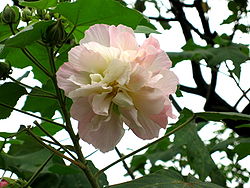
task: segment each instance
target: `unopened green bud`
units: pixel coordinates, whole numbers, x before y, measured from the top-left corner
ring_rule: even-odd
[[[38,17],[43,20],[45,18],[45,14],[46,14],[44,10],[42,9],[37,9],[36,12]]]
[[[61,44],[61,42],[65,39],[66,33],[64,29],[64,27],[61,20],[60,19],[56,22],[55,22],[49,26],[46,30],[45,35],[43,37],[43,41],[51,46],[55,46]]]
[[[15,23],[16,19],[16,17],[17,17],[14,9],[7,4],[4,9],[2,13],[2,21],[6,24],[10,24]]]
[[[51,17],[49,13],[47,13],[46,15],[45,13],[44,19],[47,20],[51,20]]]
[[[29,22],[31,20],[32,14],[31,10],[27,7],[25,7],[22,11],[22,21],[27,22]]]
[[[11,65],[8,63],[4,62],[0,62],[0,80],[5,80],[8,76],[8,75],[12,73]]]

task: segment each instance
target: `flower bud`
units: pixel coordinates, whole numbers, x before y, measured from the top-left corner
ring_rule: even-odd
[[[39,18],[39,19],[43,20],[45,18],[45,14],[46,14],[44,10],[42,9],[37,9],[36,11],[37,15]]]
[[[47,20],[51,20],[51,17],[49,13],[47,13],[46,15],[45,13],[44,19]]]
[[[29,22],[31,20],[32,14],[31,10],[27,7],[25,7],[22,11],[22,21],[27,22]]]
[[[8,75],[12,73],[12,69],[10,64],[9,63],[1,62],[0,63],[0,80],[5,80],[8,76]]]
[[[60,19],[56,22],[55,22],[52,24],[47,28],[45,33],[43,37],[43,41],[51,46],[55,46],[61,43],[65,38],[66,33],[65,32],[64,27],[61,20]]]
[[[16,17],[17,17],[14,9],[7,4],[4,9],[2,13],[2,21],[6,24],[11,24],[16,22]]]

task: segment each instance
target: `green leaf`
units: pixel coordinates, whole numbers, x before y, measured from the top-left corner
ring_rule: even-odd
[[[61,175],[68,174],[76,174],[82,171],[78,168],[75,168],[73,167],[60,164],[55,164],[51,166],[48,169],[50,172],[58,174],[63,174]]]
[[[47,28],[52,22],[53,21],[39,21],[24,28],[24,29],[17,33],[11,38],[10,38],[7,40],[5,42],[6,47],[9,47],[22,48],[28,45],[33,43],[33,42],[38,40],[42,38],[43,32],[44,34]]]
[[[46,9],[50,7],[55,7],[57,4],[57,0],[45,0],[31,1],[19,0],[20,5],[21,5],[34,8],[39,9]]]
[[[54,114],[57,109],[59,109],[59,106],[57,100],[55,99],[48,98],[44,97],[32,96],[28,96],[22,109],[26,111],[36,112],[40,112],[42,117],[46,117],[49,118],[53,117]],[[48,91],[54,91],[54,88],[51,80],[49,80],[46,84],[42,86],[42,89]],[[31,92],[31,94],[41,94],[38,91],[33,89]]]
[[[239,113],[229,112],[203,112],[199,113],[196,113],[196,116],[206,120],[209,121],[220,121],[224,119],[239,120],[246,120],[250,121],[250,115],[243,114]]]
[[[0,23],[0,42],[4,41],[6,39],[12,35],[10,30],[9,25]]]
[[[243,143],[241,143],[235,147],[233,151],[238,154],[238,158],[237,159],[238,161],[244,158],[245,158],[245,157],[250,155],[250,148],[249,150],[250,139],[249,142]]]
[[[34,64],[19,48],[10,48],[4,47],[2,50],[2,54],[0,51],[0,58],[5,58],[13,67],[20,68],[24,68],[30,66],[32,66],[32,71],[34,74],[34,78],[38,80],[43,83],[47,83],[46,82],[48,79],[48,77],[35,65]],[[34,43],[31,45],[26,46],[26,47],[29,51],[39,62],[41,64],[48,70],[50,70],[48,54],[46,48],[36,43]]]
[[[143,33],[147,34],[154,33],[159,34],[161,33],[153,29],[146,26],[138,25],[135,30],[135,33]]]
[[[5,138],[5,139],[12,136],[13,135],[17,134],[15,133],[1,132],[0,133],[0,137]]]
[[[146,165],[147,157],[144,155],[134,155],[131,162],[131,167],[132,171],[137,171],[137,170],[143,175],[145,175],[144,166]]]
[[[201,181],[189,175],[188,177],[182,177],[178,172],[171,170],[160,170],[156,172],[143,177],[129,182],[124,183],[111,186],[109,187],[114,188],[164,188],[182,188],[186,187],[205,188],[222,188],[222,187],[215,184],[205,182],[201,182]]]
[[[8,105],[12,107],[14,107],[15,106],[17,102],[20,97],[27,93],[24,87],[21,86],[15,83],[7,82],[9,83],[5,83],[2,85],[0,85],[0,103]],[[8,108],[6,108],[2,106],[0,106],[0,119],[4,119],[10,116],[10,115],[13,110]]]
[[[63,129],[62,127],[46,122],[44,122],[40,124],[50,135],[54,135],[58,132]],[[41,129],[36,126],[37,127],[32,128],[32,132],[39,136],[47,136]]]
[[[123,6],[118,2],[111,0],[80,0],[70,3],[71,2],[66,2],[58,4],[56,8],[52,11],[60,14],[66,18],[75,25],[84,25],[88,26],[99,23],[111,24],[115,25],[122,24],[129,26],[135,29],[138,24],[144,19],[143,15],[136,11]]]
[[[223,24],[229,24],[237,20],[237,14],[234,14],[230,15],[227,19],[223,20],[224,21],[220,24],[222,25]]]

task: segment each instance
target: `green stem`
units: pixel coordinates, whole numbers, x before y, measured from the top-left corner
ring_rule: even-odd
[[[53,77],[52,76],[44,66],[40,64],[38,60],[30,53],[28,49],[24,48],[21,49],[21,50],[34,64],[42,71],[49,77]]]
[[[8,105],[1,103],[0,102],[0,106],[2,106],[9,109],[14,110],[27,115],[40,119],[49,123],[51,123],[58,126],[65,128],[65,126],[61,124],[50,120],[36,115],[32,114],[22,110],[17,109]]]
[[[52,153],[42,165],[41,163],[41,165],[37,170],[32,176],[24,187],[25,188],[29,187],[37,177],[43,169],[48,163],[52,158],[54,155],[54,153]]]
[[[56,69],[54,59],[54,52],[53,47],[49,47],[51,48],[47,48],[50,62],[51,70],[53,75],[51,79],[52,79],[56,92],[58,101],[60,106],[62,110],[64,120],[66,123],[66,129],[73,143],[74,147],[75,150],[78,157],[78,160],[83,164],[84,168],[81,168],[84,172],[88,179],[90,183],[93,188],[99,188],[99,184],[98,184],[97,180],[90,169],[86,164],[87,164],[87,162],[84,157],[82,153],[81,148],[79,144],[79,139],[77,135],[75,135],[70,119],[70,116],[65,103],[64,97],[61,92],[57,84],[56,73]]]
[[[55,94],[44,90],[38,87],[32,87],[21,82],[17,80],[10,76],[7,77],[12,80],[14,82],[20,85],[30,89],[39,91],[45,94],[52,96],[56,98],[56,95]]]
[[[85,169],[85,165],[66,156],[60,152],[58,151],[54,148],[46,144],[36,135],[28,128],[27,131],[34,139],[44,147],[49,150],[51,151],[58,156],[63,158],[69,161],[82,169]]]
[[[127,155],[126,155],[115,161],[109,165],[98,171],[95,175],[97,177],[105,171],[111,167],[124,160],[129,157],[130,157],[139,152],[159,142],[173,134],[177,131],[179,130],[188,124],[195,118],[195,114],[194,114],[182,124],[171,131],[167,133],[162,137],[154,141],[153,142],[146,145],[132,152]]]
[[[59,143],[51,134],[50,136],[50,133],[46,130],[36,121],[33,123],[40,129],[50,138],[59,146],[75,160],[77,160],[73,154],[72,156],[72,153],[67,150],[61,143],[60,145],[60,141]]]

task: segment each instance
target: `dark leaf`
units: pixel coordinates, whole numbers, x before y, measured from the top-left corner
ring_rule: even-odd
[[[21,86],[15,83],[14,83],[8,82],[10,83],[5,83],[2,85],[0,85],[0,103],[2,103],[10,106],[13,107],[15,106],[19,98],[23,95],[27,93],[24,87]],[[0,119],[4,119],[10,116],[12,109],[6,108],[2,106],[0,106]]]
[[[182,177],[178,172],[171,170],[160,170],[156,172],[130,182],[119,184],[112,186],[109,187],[114,188],[155,188],[181,188],[185,187],[206,188],[220,188],[222,187],[215,184],[205,182],[201,182],[201,181],[189,175],[188,177]]]

